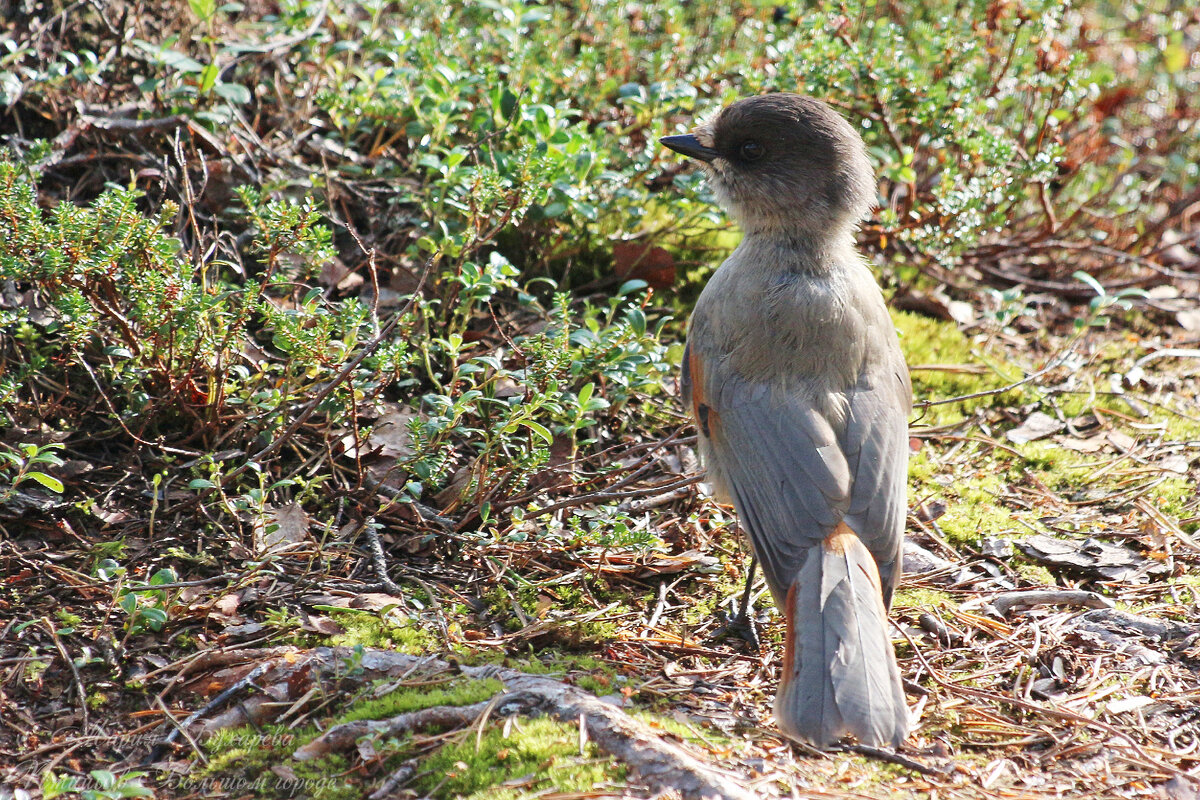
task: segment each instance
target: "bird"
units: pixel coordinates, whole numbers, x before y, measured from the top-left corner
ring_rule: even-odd
[[[700,163],[717,202],[742,228],[743,240],[708,280],[689,319],[680,386],[697,428],[701,458],[716,499],[732,503],[786,626],[783,659],[774,707],[776,723],[785,734],[824,748],[849,737],[871,747],[900,747],[909,730],[909,713],[888,626],[888,609],[902,566],[903,530],[907,513],[908,418],[913,400],[909,372],[879,285],[855,244],[854,233],[876,204],[878,186],[861,136],[843,116],[817,98],[782,92],[741,98],[686,134],[661,137],[661,144]]]

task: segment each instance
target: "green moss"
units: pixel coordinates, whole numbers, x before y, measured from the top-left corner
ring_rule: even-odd
[[[322,607],[337,623],[344,632],[329,637],[328,643],[335,646],[351,646],[360,645],[364,647],[388,649],[411,654],[424,654],[439,647],[438,642],[433,635],[410,620],[399,623],[395,622],[397,617],[369,611],[331,607]]]
[[[358,783],[337,777],[347,773],[351,766],[347,756],[336,754],[309,762],[296,762],[290,757],[296,748],[313,739],[319,732],[314,726],[295,731],[278,726],[265,726],[261,731],[245,727],[218,732],[204,744],[211,760],[195,779],[219,781],[223,786],[238,788],[238,793],[270,798],[300,793],[318,800],[337,800],[362,796],[362,787]],[[440,686],[402,686],[380,698],[363,701],[329,723],[334,724],[370,719],[385,719],[396,715],[441,705],[467,705],[488,700],[504,689],[500,681],[459,679]],[[386,756],[389,748],[406,758],[405,742],[376,742],[379,752]],[[297,777],[296,783],[277,777],[269,767],[284,762]]]
[[[629,684],[629,678],[617,672],[611,664],[586,654],[573,653],[556,648],[539,648],[535,653],[531,647],[528,657],[516,658],[490,651],[475,651],[465,656],[463,662],[470,664],[497,664],[526,673],[551,675],[571,683],[583,690],[598,695],[610,694]]]
[[[445,685],[433,687],[428,685],[408,687],[401,686],[380,698],[362,701],[337,719],[337,723],[362,720],[385,719],[396,715],[438,706],[463,706],[488,700],[505,689],[499,680],[491,679],[481,681],[477,680],[462,679],[449,682]]]
[[[1056,586],[1057,582],[1053,574],[1044,566],[1038,564],[1034,564],[1022,561],[1015,563],[1015,570],[1018,576],[1029,584],[1035,586]]]
[[[1082,482],[1080,478],[1086,478],[1086,474],[1081,471],[1072,471],[1096,462],[1093,454],[1085,454],[1062,446],[1051,439],[1043,439],[1021,444],[1015,447],[1021,454],[1024,461],[1023,468],[1027,470],[1037,470],[1052,481],[1064,480],[1074,485]]]
[[[912,370],[911,375],[915,402],[942,400],[1002,388],[1021,374],[1021,370],[1000,368],[1006,375],[997,374],[994,362],[973,352],[973,345],[954,323],[935,319],[909,312],[892,310],[892,315],[906,360]],[[1020,402],[1023,395],[1021,388],[1002,394],[916,410],[917,424],[927,426],[947,424],[961,419],[977,407]],[[929,366],[964,367],[977,371],[961,371],[942,369],[921,369]]]
[[[75,628],[81,625],[83,621],[82,617],[76,614],[70,612],[64,609],[55,610],[55,617],[64,628]],[[60,630],[60,633],[65,633],[65,631]]]
[[[722,749],[733,748],[735,741],[719,730],[707,726],[701,731],[698,725],[688,725],[673,716],[668,716],[647,711],[634,709],[629,711],[629,715],[654,729],[673,736],[683,741],[695,743],[706,749],[713,745]]]
[[[945,512],[937,521],[947,541],[954,546],[977,546],[981,539],[997,536],[1002,534],[1011,535],[1015,526],[1014,511],[999,505],[998,500],[1007,480],[1002,469],[981,469],[967,476],[959,476],[949,486],[942,486],[925,481],[917,483],[913,495],[940,500],[945,506]]]
[[[936,613],[952,605],[956,605],[957,601],[950,594],[933,589],[901,586],[896,590],[893,600],[893,606],[897,609],[915,609],[925,612]]]
[[[1184,477],[1180,476],[1166,479],[1154,487],[1149,493],[1153,505],[1160,511],[1170,517],[1192,516],[1200,497],[1197,493],[1197,487]]]
[[[602,784],[624,779],[624,769],[601,755],[590,741],[580,755],[578,729],[547,717],[540,718],[513,720],[508,738],[500,727],[489,730],[478,740],[474,734],[456,743],[447,744],[422,761],[421,769],[425,774],[413,785],[420,793],[434,797],[470,800],[511,800],[550,790],[561,792],[587,792]],[[509,787],[502,785],[510,781],[516,785]]]
[[[932,480],[937,473],[937,467],[930,458],[930,448],[924,447],[910,456],[908,467],[908,471],[910,483],[918,491],[927,483]]]
[[[202,787],[219,786],[229,795],[268,798],[303,796],[312,800],[349,800],[362,796],[362,788],[344,776],[352,766],[346,756],[335,754],[309,762],[297,762],[290,755],[298,746],[315,737],[317,730],[312,727],[303,732],[289,730],[283,726],[269,725],[259,730],[247,727],[218,731],[203,744],[210,760],[206,766],[190,774],[187,779]],[[287,778],[272,771],[271,767],[280,763],[286,764],[295,778]]]
[[[723,601],[732,595],[739,594],[744,589],[745,575],[740,570],[726,569],[715,575],[711,580],[704,583],[703,587],[692,593],[693,602],[683,611],[683,623],[689,626],[699,626],[711,620],[716,614]],[[760,599],[758,604],[771,603],[769,595]]]
[[[1081,392],[1058,395],[1052,399],[1063,417],[1070,419],[1087,413],[1096,407],[1096,397],[1090,393]]]

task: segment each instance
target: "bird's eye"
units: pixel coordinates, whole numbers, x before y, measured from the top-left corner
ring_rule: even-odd
[[[740,147],[739,151],[742,158],[747,161],[754,161],[761,157],[765,152],[764,147],[756,141],[752,140],[746,140]]]

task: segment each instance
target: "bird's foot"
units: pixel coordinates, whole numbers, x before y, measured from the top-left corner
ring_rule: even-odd
[[[717,609],[716,615],[721,624],[714,633],[712,638],[718,640],[732,637],[740,639],[746,643],[750,649],[756,651],[761,648],[761,642],[759,634],[759,623],[755,616],[750,609],[742,609],[737,614],[733,615],[723,609]]]

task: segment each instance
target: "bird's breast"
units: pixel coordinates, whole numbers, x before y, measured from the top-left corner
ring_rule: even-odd
[[[703,292],[691,320],[689,336],[692,346],[706,360],[716,360],[728,371],[752,383],[773,387],[822,394],[848,391],[856,384],[863,359],[866,340],[862,317],[836,277],[726,270],[728,263],[715,274]]]

